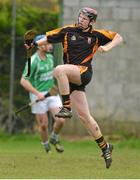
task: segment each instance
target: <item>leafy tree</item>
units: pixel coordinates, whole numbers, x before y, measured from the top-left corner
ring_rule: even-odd
[[[45,34],[45,32],[52,29],[57,28],[58,24],[59,7],[58,4],[57,0],[17,0],[16,21],[16,46],[15,69],[15,79],[14,83],[15,91],[14,102],[15,108],[19,107],[18,108],[27,103],[27,93],[19,84],[19,82],[22,72],[26,59],[26,54],[25,49],[23,46],[24,42],[23,41],[23,37],[25,32],[30,29],[35,29],[37,30],[39,34]],[[9,87],[9,83],[10,61],[11,39],[12,16],[11,14],[12,12],[12,3],[11,5],[12,0],[11,1],[7,0],[0,0],[0,30],[1,28],[0,39],[1,44],[0,49],[0,60],[1,58],[0,65],[0,104],[2,103],[3,104],[5,116],[4,117],[8,117],[7,112],[8,114],[8,105]],[[28,115],[23,114],[23,118],[23,123],[21,124],[27,124],[25,123],[24,122],[31,118]],[[6,128],[7,118],[5,118],[4,123]],[[4,121],[2,120],[0,115],[0,123]],[[1,99],[2,96],[2,101]]]

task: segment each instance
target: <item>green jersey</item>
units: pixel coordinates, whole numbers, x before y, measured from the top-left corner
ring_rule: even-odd
[[[28,68],[27,61],[23,72],[23,74],[22,74],[25,79],[29,80],[29,81],[32,85],[35,88],[39,91],[41,92],[43,91],[47,91],[51,89],[53,87],[54,83],[53,75],[52,75],[54,67],[53,57],[52,54],[46,54],[46,59],[42,60],[40,58],[38,54],[38,52],[36,52],[31,58],[31,65],[30,76],[28,77],[26,77],[27,71],[27,66]]]

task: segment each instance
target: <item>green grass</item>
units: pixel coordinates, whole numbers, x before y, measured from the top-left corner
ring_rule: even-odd
[[[126,140],[119,142],[113,142],[114,146],[113,159],[112,165],[110,169],[106,169],[103,159],[100,156],[100,151],[97,146],[95,142],[90,140],[78,140],[72,141],[65,139],[63,143],[65,147],[65,152],[62,154],[58,154],[52,146],[52,154],[46,154],[43,148],[40,143],[39,137],[36,135],[21,135],[15,136],[1,135],[0,133],[0,178],[6,179],[11,178],[16,179],[20,178],[33,179],[68,179],[119,179],[131,179],[140,178],[140,140],[132,139]]]

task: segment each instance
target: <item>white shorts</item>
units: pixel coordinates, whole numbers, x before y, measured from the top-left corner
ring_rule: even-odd
[[[53,108],[57,108],[62,107],[62,104],[61,99],[59,95],[55,96],[51,96],[46,98],[42,101],[38,102],[33,105],[32,104],[31,111],[33,114],[43,114],[47,112],[48,110],[49,112],[49,109]],[[31,103],[32,102],[34,102],[37,98],[34,94],[30,94]],[[46,92],[42,92],[45,94],[46,94]]]

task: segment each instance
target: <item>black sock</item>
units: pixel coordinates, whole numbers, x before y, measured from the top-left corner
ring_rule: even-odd
[[[101,150],[104,151],[106,149],[107,145],[107,144],[103,136],[99,137],[101,138],[96,139],[96,141]]]
[[[67,109],[71,110],[70,103],[70,95],[69,94],[67,95],[61,95],[62,97],[63,107],[67,108]]]

